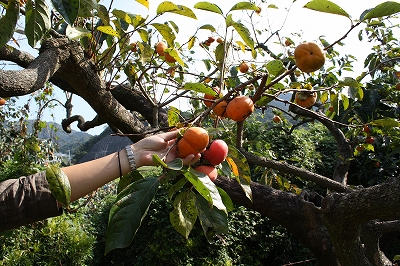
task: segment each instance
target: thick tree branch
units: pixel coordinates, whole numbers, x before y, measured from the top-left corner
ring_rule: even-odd
[[[338,266],[335,254],[326,229],[322,223],[319,207],[309,200],[311,198],[321,198],[321,196],[305,193],[299,195],[274,189],[251,181],[251,188],[253,195],[253,201],[249,200],[236,180],[223,177],[219,177],[215,181],[216,185],[220,187],[228,193],[234,203],[256,211],[260,213],[264,216],[276,221],[285,227],[305,244],[315,256],[320,265],[331,266]],[[327,261],[323,258],[330,258],[330,261]],[[313,241],[317,238],[320,241]]]
[[[365,255],[360,237],[361,226],[372,220],[398,220],[400,217],[400,182],[398,178],[393,178],[387,182],[367,188],[354,191],[346,194],[340,193],[329,194],[322,202],[323,220],[329,232],[336,251],[343,265],[372,265]]]
[[[4,45],[4,46],[0,48],[0,60],[3,60],[13,62],[20,66],[24,68],[26,68],[34,61],[35,57],[29,53],[22,51],[19,50],[13,47],[8,45]]]
[[[323,124],[330,132],[336,140],[338,153],[337,161],[335,169],[332,179],[345,185],[347,184],[347,178],[350,165],[350,160],[353,156],[353,152],[352,145],[342,132],[336,125],[336,124],[324,115],[318,112],[314,112],[314,111],[303,108],[295,108],[293,104],[291,106],[291,111],[297,114],[305,116],[317,120]]]
[[[349,187],[345,186],[340,183],[323,176],[317,174],[301,168],[296,167],[285,162],[280,162],[272,160],[268,160],[265,158],[257,156],[242,149],[241,151],[245,156],[250,164],[267,167],[277,170],[284,173],[295,175],[302,178],[312,181],[319,185],[327,188],[334,191],[343,192],[350,192],[354,190]]]
[[[0,70],[0,76],[2,77],[0,80],[0,95],[3,97],[19,96],[28,94],[40,89],[43,88],[46,83],[50,78],[60,67],[60,63],[59,59],[60,55],[60,51],[54,49],[46,50],[38,57],[25,69],[21,70]]]
[[[62,127],[65,132],[70,133],[72,132],[70,125],[74,122],[78,122],[78,128],[82,131],[86,131],[97,126],[99,126],[105,123],[99,116],[96,116],[93,120],[89,121],[85,121],[84,117],[83,117],[79,115],[76,115],[69,117],[62,120]]]

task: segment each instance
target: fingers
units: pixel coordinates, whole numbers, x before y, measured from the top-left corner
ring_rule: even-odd
[[[191,165],[195,163],[201,158],[201,154],[199,153],[197,154],[191,154],[187,156],[188,157],[182,159],[184,165]]]
[[[178,130],[173,130],[175,131],[172,131],[164,133],[158,135],[159,137],[164,139],[167,143],[170,140],[175,139],[177,136]]]

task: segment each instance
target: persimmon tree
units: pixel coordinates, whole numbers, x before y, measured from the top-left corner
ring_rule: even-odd
[[[400,230],[400,183],[398,177],[398,118],[397,63],[400,51],[394,33],[398,26],[392,16],[400,11],[400,3],[389,1],[365,10],[356,20],[335,3],[325,0],[311,0],[304,8],[348,18],[351,27],[342,29],[343,37],[335,41],[314,36],[326,55],[323,67],[310,73],[302,72],[297,68],[293,53],[295,48],[304,41],[301,35],[281,36],[279,31],[271,32],[258,28],[261,10],[278,6],[237,1],[229,10],[222,10],[216,3],[198,2],[189,7],[168,1],[159,4],[155,14],[136,14],[91,0],[69,1],[33,1],[1,0],[2,16],[0,20],[0,60],[18,64],[19,70],[0,69],[0,96],[5,99],[35,93],[45,89],[48,81],[60,90],[81,96],[98,114],[89,120],[83,115],[72,115],[72,96],[65,99],[66,117],[60,118],[66,132],[75,121],[82,131],[105,124],[109,125],[116,134],[128,136],[135,142],[144,136],[177,127],[206,125],[212,140],[235,129],[235,140],[225,140],[230,144],[228,158],[218,166],[219,176],[213,183],[208,176],[183,165],[180,159],[167,164],[161,158],[153,157],[164,170],[162,175],[131,182],[122,177],[116,202],[110,213],[106,252],[129,245],[160,186],[166,186],[175,211],[169,213],[173,227],[187,239],[193,226],[199,220],[208,241],[227,233],[227,218],[235,203],[255,210],[285,227],[309,248],[320,265],[390,265],[393,258],[387,258],[380,248],[379,242],[381,235]],[[327,177],[271,158],[270,152],[248,143],[245,137],[246,119],[234,122],[222,112],[219,117],[213,110],[219,104],[225,102],[225,107],[240,95],[251,98],[256,112],[272,109],[282,118],[277,126],[288,133],[312,121],[324,124],[337,142],[337,160],[335,170]],[[364,60],[367,71],[362,73],[352,72],[354,57],[337,51],[350,31],[359,30],[360,40],[376,44]],[[272,170],[276,178],[286,173],[324,188],[324,193],[315,191],[312,186],[294,188],[288,180],[281,179],[282,189],[273,188],[265,183],[253,182],[251,166],[262,170],[267,180]],[[349,183],[352,162],[360,158],[379,163],[379,182],[368,182]],[[179,23],[180,16],[196,20],[196,12],[202,11],[223,20],[223,25],[198,25],[183,43],[178,42],[179,29],[186,25]],[[185,97],[193,102],[210,101],[212,105],[197,107],[188,118],[169,104]],[[312,106],[303,107],[296,103],[296,94],[318,96]],[[21,36],[26,38],[27,44],[38,49],[38,55],[25,52]],[[159,41],[166,43],[162,55],[155,51]],[[137,4],[148,8],[152,1],[136,0]],[[379,156],[374,152],[385,148],[388,157]],[[245,71],[238,71],[243,61],[250,68]],[[177,16],[172,20],[163,20],[166,14]],[[276,102],[285,103],[289,108],[283,109]],[[203,39],[203,32],[209,32],[210,38]],[[205,71],[197,71],[199,64],[204,66]]]

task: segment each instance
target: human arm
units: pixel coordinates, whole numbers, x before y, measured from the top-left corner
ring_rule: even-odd
[[[26,177],[25,176],[0,182],[0,232],[6,230],[47,218],[59,215],[62,213],[61,205],[52,194],[46,179],[45,171]],[[71,187],[71,201],[75,201],[120,176],[119,162],[121,165],[121,175],[127,174],[130,170],[127,154],[125,148],[119,152],[119,161],[118,159],[118,152],[109,155],[95,160],[71,166],[60,168],[68,177]],[[169,162],[178,157],[175,145],[178,130],[165,133],[152,136],[131,145],[136,162],[137,168],[146,165],[150,166],[155,164],[152,159],[154,153],[161,157],[166,156],[165,161]],[[188,165],[194,163],[200,158],[200,154],[191,155],[183,159],[183,164]]]
[[[119,163],[118,161],[118,153],[114,153],[98,159],[83,163],[62,168],[61,170],[67,175],[71,186],[71,201],[74,201],[86,195],[120,176],[119,165],[120,161],[122,175],[127,174],[130,170],[128,158],[125,148],[119,152]],[[152,159],[153,154],[157,154],[160,158],[166,156],[165,161],[169,162],[178,157],[175,145],[178,130],[173,131],[151,136],[143,139],[136,143],[131,145],[136,163],[136,167],[147,166],[155,165]],[[200,158],[200,154],[192,154],[183,159],[183,164],[188,165],[194,163]]]

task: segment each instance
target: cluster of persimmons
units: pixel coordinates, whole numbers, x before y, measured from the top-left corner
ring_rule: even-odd
[[[220,164],[227,157],[228,151],[228,146],[223,140],[217,139],[210,142],[208,132],[202,127],[192,127],[181,129],[177,146],[179,156],[183,158],[190,154],[201,153],[202,157],[200,161],[194,169],[208,175],[213,182],[217,177],[217,171],[215,166]],[[218,117],[231,119],[237,122],[244,120],[254,112],[254,104],[252,99],[245,95],[238,95],[228,100],[224,98],[219,87],[213,87],[215,95],[205,94],[203,100],[204,104],[208,107],[213,107],[212,112]],[[310,42],[298,45],[294,51],[294,55],[297,67],[302,71],[307,73],[315,71],[321,68],[325,62],[325,56],[323,50],[315,43]],[[302,90],[295,93],[295,103],[305,108],[309,108],[314,105],[317,99],[317,93],[309,86],[309,91]],[[239,66],[239,71],[245,74],[249,69],[247,62],[242,62]],[[279,123],[282,119],[278,116],[274,116],[273,121]],[[156,49],[157,53],[163,55],[157,50],[162,45],[157,45]],[[209,38],[206,45],[214,40]]]
[[[216,139],[210,142],[210,138],[207,130],[201,127],[194,127],[183,128],[179,131],[178,136],[177,150],[178,150],[179,157],[184,158],[190,154],[194,154],[201,153],[201,160],[197,164],[194,169],[205,174],[209,177],[211,181],[215,181],[218,175],[217,169],[215,167],[224,161],[228,154],[228,145],[221,139]]]

